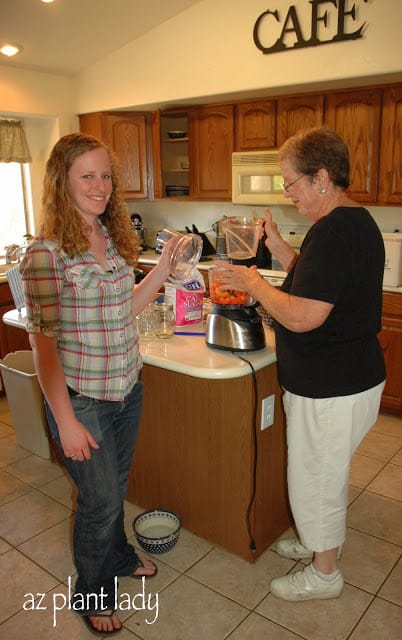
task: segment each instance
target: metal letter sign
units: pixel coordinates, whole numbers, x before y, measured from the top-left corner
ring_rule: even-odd
[[[256,20],[253,31],[253,39],[256,46],[264,54],[274,53],[286,50],[297,49],[342,41],[355,40],[363,37],[363,32],[366,22],[362,23],[358,29],[349,32],[347,28],[351,20],[356,21],[356,2],[349,8],[349,0],[308,0],[311,7],[310,36],[306,39],[303,32],[295,5],[290,5],[284,21],[278,9],[264,11]],[[279,27],[281,36],[269,46],[267,39],[272,31],[272,27]],[[328,39],[320,39],[320,31],[329,31],[331,25],[336,25],[336,32]],[[329,9],[322,10],[322,5],[332,5]],[[285,43],[293,37],[293,45]],[[359,0],[365,4],[369,0]]]

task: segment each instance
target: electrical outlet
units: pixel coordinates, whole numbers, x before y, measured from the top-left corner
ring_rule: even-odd
[[[274,421],[274,412],[275,394],[267,397],[262,400],[261,419],[261,431],[268,427],[272,425]]]

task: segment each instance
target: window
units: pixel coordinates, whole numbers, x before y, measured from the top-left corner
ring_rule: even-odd
[[[14,162],[10,162],[4,163],[0,162],[0,217],[1,221],[0,230],[0,255],[5,255],[5,247],[11,244],[23,245],[25,241],[24,235],[32,233],[33,228],[32,219],[32,206],[29,164],[27,163],[22,164]]]

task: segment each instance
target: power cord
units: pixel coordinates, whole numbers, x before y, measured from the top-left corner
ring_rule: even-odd
[[[251,362],[244,357],[236,353],[238,357],[249,365],[252,373],[254,396],[253,419],[253,424],[254,426],[252,434],[253,450],[253,459],[252,488],[250,500],[246,512],[246,524],[249,536],[249,549],[254,552],[256,551],[256,545],[251,528],[250,516],[252,507],[253,506],[256,494],[256,479],[258,456],[257,425],[258,390],[256,374],[255,370]]]

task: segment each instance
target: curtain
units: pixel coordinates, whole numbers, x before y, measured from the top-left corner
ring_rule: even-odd
[[[5,163],[14,162],[22,163],[31,162],[32,160],[29,150],[24,128],[22,121],[15,120],[0,119],[0,161]]]

